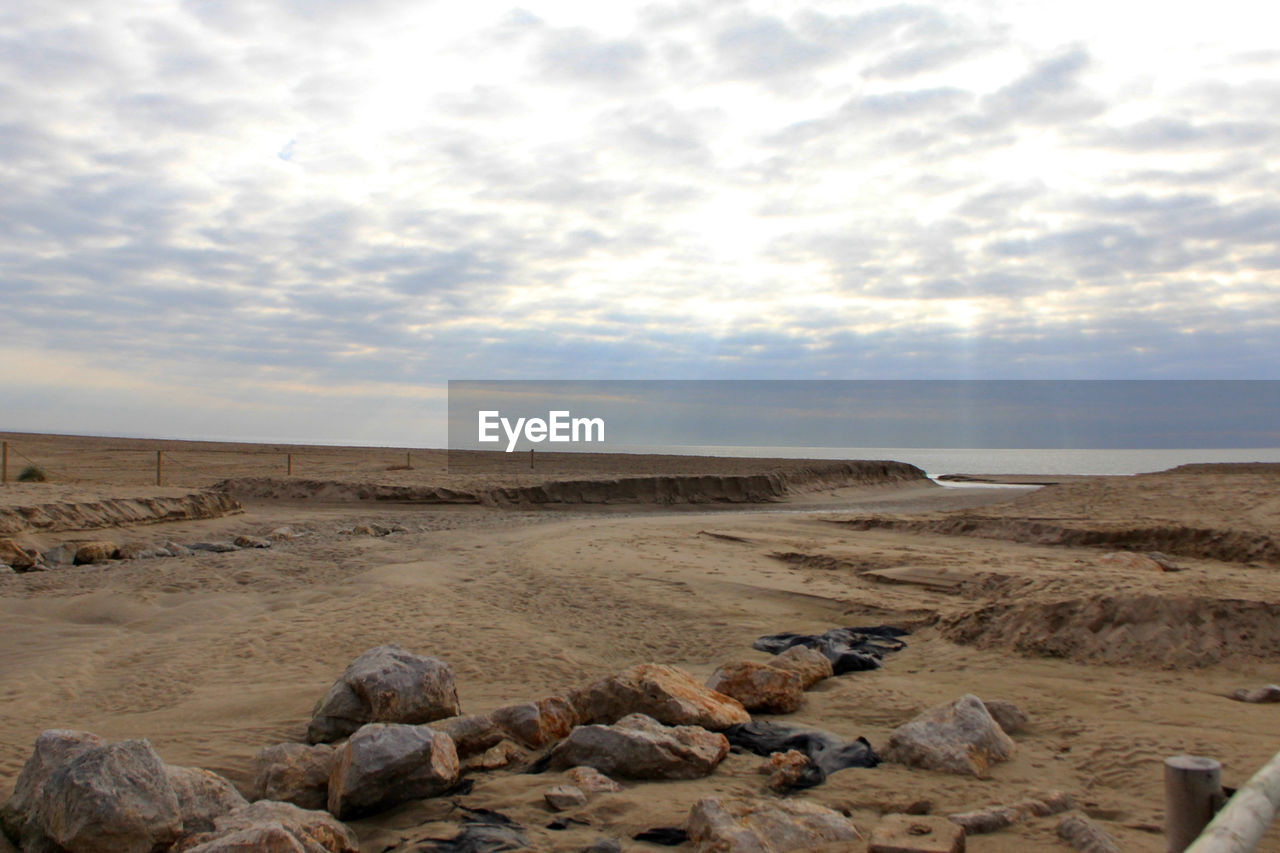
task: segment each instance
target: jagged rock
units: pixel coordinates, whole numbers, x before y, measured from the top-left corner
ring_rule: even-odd
[[[364,726],[336,751],[329,779],[328,810],[340,819],[372,812],[407,800],[432,797],[442,793],[456,783],[460,769],[455,747],[450,737],[425,725],[373,723]]]
[[[569,768],[565,773],[566,779],[574,786],[588,794],[617,792],[623,790],[621,785],[593,767],[583,766]]]
[[[580,765],[592,767],[610,776],[640,779],[693,779],[709,774],[728,752],[729,744],[725,737],[696,726],[666,726],[642,714],[630,714],[611,726],[597,725],[579,726],[550,753],[549,765],[554,769],[564,769]]]
[[[891,732],[883,758],[912,767],[983,777],[991,765],[1008,759],[1014,752],[1014,743],[991,716],[977,696],[966,695],[952,702],[930,709]]]
[[[298,743],[284,743],[263,748],[254,757],[254,780],[250,789],[250,799],[287,802],[304,809],[323,809],[327,804],[328,779],[335,749],[322,743],[314,746]]]
[[[12,794],[0,810],[0,822],[6,835],[16,840],[23,837],[37,799],[49,777],[58,769],[64,767],[74,758],[90,748],[102,745],[104,741],[92,733],[69,730],[52,729],[42,732],[36,739],[31,756],[27,760],[17,778]]]
[[[191,847],[183,847],[183,853],[311,853],[315,848],[308,848],[280,824],[267,824],[260,826],[215,836],[208,840]]]
[[[228,780],[207,770],[168,765],[163,768],[177,798],[183,833],[207,832],[213,829],[216,818],[248,805],[247,801]]]
[[[502,768],[518,761],[522,761],[528,757],[527,750],[511,741],[505,740],[480,754],[471,756],[464,764],[464,769],[469,771],[474,770],[490,771]]]
[[[898,815],[886,815],[875,828],[868,845],[868,853],[965,853],[965,831],[959,826],[941,817]]]
[[[1004,700],[983,701],[984,707],[1005,733],[1011,735],[1021,732],[1029,722],[1027,715],[1014,703]]]
[[[431,722],[430,726],[449,735],[454,742],[457,753],[461,760],[484,752],[500,743],[505,737],[503,730],[496,725],[490,715],[475,714],[449,717]]]
[[[118,549],[114,543],[101,541],[78,544],[73,560],[74,565],[98,564],[106,562],[117,557]]]
[[[264,800],[253,803],[215,820],[214,838],[201,840],[203,844],[222,842],[222,847],[194,848],[202,853],[233,853],[259,851],[257,847],[234,847],[237,838],[251,838],[254,832],[265,841],[273,838],[271,843],[284,844],[276,830],[282,830],[299,842],[302,849],[311,853],[360,853],[358,840],[352,831],[326,812],[302,809],[291,804]],[[295,848],[285,846],[278,849],[291,851]]]
[[[811,764],[810,756],[793,749],[772,754],[759,768],[759,772],[769,775],[768,786],[775,791],[790,791],[797,787],[808,772]]]
[[[525,703],[501,707],[491,712],[490,716],[495,724],[519,743],[531,748],[537,748],[564,738],[581,721],[572,705],[565,698],[551,697],[535,703]]]
[[[722,800],[718,798],[703,798],[693,806],[686,822],[686,829],[697,853],[784,853],[807,850],[825,844],[856,841],[860,837],[852,822],[839,813],[805,800]]]
[[[581,721],[610,724],[630,714],[643,714],[667,725],[690,725],[718,731],[750,720],[750,716],[737,700],[702,686],[689,674],[674,667],[656,664],[638,664],[617,675],[607,677],[572,693],[569,698]]]
[[[804,688],[803,679],[798,673],[764,664],[746,661],[723,664],[712,675],[706,685],[710,689],[737,699],[748,712],[760,711],[768,713],[791,713],[799,708],[803,700]]]
[[[384,645],[367,650],[353,661],[317,705],[308,730],[308,742],[315,743],[337,740],[350,734],[369,721],[419,724],[458,715],[460,711],[452,670],[446,663],[436,658],[412,654],[395,645]]]
[[[20,547],[11,539],[0,539],[0,565],[8,565],[16,571],[27,571],[36,565],[36,556]]]
[[[229,542],[195,542],[186,547],[191,551],[200,552],[227,553],[240,550],[240,548],[234,544]]]
[[[556,785],[544,793],[544,800],[549,808],[558,812],[582,806],[586,804],[588,800],[586,793],[576,786],[570,785]]]
[[[797,673],[801,677],[803,688],[807,690],[818,682],[834,675],[833,665],[830,659],[816,649],[797,644],[775,656],[767,665]]]
[[[238,536],[233,540],[233,544],[238,547],[244,549],[264,549],[269,548],[273,545],[270,539],[243,534]]]
[[[1261,687],[1252,689],[1238,689],[1232,692],[1229,698],[1242,702],[1253,703],[1273,703],[1280,702],[1280,686],[1274,685],[1266,685]]]
[[[182,820],[177,798],[163,764],[146,740],[127,740],[114,743],[94,745],[76,754],[69,762],[53,770],[36,796],[26,833],[37,827],[43,836],[73,853],[149,853],[169,847],[182,833]]]

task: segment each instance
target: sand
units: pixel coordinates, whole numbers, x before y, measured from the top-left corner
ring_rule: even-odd
[[[1280,707],[1229,701],[1232,689],[1280,681],[1277,565],[1261,545],[1277,527],[1280,476],[1269,468],[1180,470],[1167,474],[1070,482],[1041,489],[940,488],[924,481],[813,491],[766,504],[447,505],[244,497],[242,514],[86,531],[28,531],[18,541],[32,547],[107,537],[136,544],[228,538],[291,526],[298,536],[266,550],[130,561],[0,577],[0,787],[7,791],[40,730],[53,727],[85,728],[107,737],[148,737],[168,762],[207,767],[245,785],[251,754],[266,744],[301,738],[312,706],[350,659],[370,646],[391,642],[450,661],[468,713],[555,694],[638,662],[672,663],[704,679],[722,661],[768,659],[749,645],[760,634],[889,621],[914,629],[907,646],[880,670],[828,679],[808,694],[802,710],[784,719],[883,744],[890,730],[924,708],[969,693],[1017,702],[1033,719],[1013,758],[982,781],[894,766],[844,771],[799,796],[846,811],[868,832],[880,814],[925,799],[937,815],[1006,803],[1053,789],[1067,790],[1128,851],[1163,851],[1161,759],[1184,752],[1221,759],[1226,784],[1240,784],[1277,749]],[[711,777],[687,782],[632,783],[573,814],[592,824],[554,832],[540,794],[561,778],[500,772],[479,777],[464,805],[498,809],[522,823],[537,850],[577,850],[600,834],[626,836],[652,826],[679,824],[700,795],[764,793],[756,757],[732,754]],[[1136,572],[1101,559],[1116,543],[1027,532],[1032,524],[1125,537],[1127,531],[1195,529],[1235,537],[1236,545],[1210,555],[1195,553],[1197,539],[1168,555],[1184,572]],[[448,834],[456,820],[446,799],[408,804],[354,824],[365,851],[412,850],[414,838]],[[971,852],[1063,850],[1049,818],[968,839]],[[74,486],[79,499],[139,483],[122,463],[116,484],[107,453]],[[359,523],[402,524],[407,530],[380,538],[338,533]],[[346,448],[323,460],[331,475],[369,451]],[[722,475],[749,475],[760,462],[712,463]],[[231,474],[219,469],[181,487],[206,486]],[[377,471],[361,470],[333,482],[377,480]],[[70,468],[76,453],[63,446],[60,467]],[[566,480],[590,473],[576,468],[555,473]],[[1280,850],[1275,830],[1259,850]],[[643,470],[643,458],[609,465]]]

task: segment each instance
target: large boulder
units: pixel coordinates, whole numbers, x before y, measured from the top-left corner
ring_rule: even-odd
[[[724,664],[714,672],[706,684],[708,688],[738,700],[747,711],[782,714],[795,712],[803,702],[804,684],[801,674],[748,660]]]
[[[450,717],[430,723],[431,728],[446,733],[453,741],[459,758],[463,759],[483,753],[500,743],[506,737],[503,729],[498,726],[490,715],[475,714]]]
[[[860,836],[853,823],[837,812],[806,800],[722,800],[718,798],[705,798],[698,801],[690,811],[685,827],[695,850],[701,853],[780,853],[809,850],[821,845],[856,842]]]
[[[150,853],[168,848],[182,834],[182,819],[178,800],[162,762],[146,740],[129,740],[88,747],[50,774],[36,797],[30,820],[48,840],[73,853]]]
[[[291,853],[298,849],[309,853],[359,853],[358,839],[352,831],[326,812],[301,809],[291,804],[266,800],[253,803],[216,820],[214,832],[194,839],[200,845],[187,849],[184,853]]]
[[[630,714],[611,726],[597,725],[579,726],[549,754],[549,766],[553,769],[565,769],[581,765],[594,768],[609,776],[639,779],[690,779],[709,775],[730,750],[728,740],[722,735],[697,726],[666,726],[642,714]]]
[[[117,557],[118,549],[114,543],[102,541],[98,541],[80,544],[77,548],[73,561],[75,565],[82,565],[103,563]]]
[[[213,830],[216,819],[248,805],[247,801],[227,779],[203,769],[166,765],[165,771],[171,786],[177,798],[182,825],[182,831],[188,834]]]
[[[831,660],[820,651],[803,645],[797,645],[789,648],[775,656],[767,665],[797,673],[801,678],[804,689],[808,689],[818,682],[835,675]]]
[[[253,756],[254,778],[249,792],[250,799],[287,802],[304,809],[323,809],[327,806],[328,780],[334,753],[333,747],[323,744],[313,746],[297,743],[283,743],[264,748]]]
[[[24,837],[36,801],[45,784],[54,771],[65,766],[75,757],[93,747],[102,745],[105,741],[91,733],[78,731],[53,729],[42,732],[36,739],[32,753],[24,765],[15,783],[13,793],[0,810],[0,822],[6,835],[17,841]]]
[[[446,663],[436,658],[412,654],[395,645],[385,645],[368,650],[353,661],[317,705],[308,730],[308,741],[314,743],[335,741],[347,736],[369,722],[403,723],[413,725],[458,715],[460,710],[452,669]]]
[[[530,748],[537,748],[564,738],[581,722],[575,709],[568,700],[556,696],[535,702],[503,706],[491,712],[490,717],[499,728],[518,742]]]
[[[340,819],[370,813],[408,800],[426,798],[442,794],[457,782],[460,766],[454,743],[449,736],[424,725],[374,723],[364,726],[337,750],[330,773],[328,791],[328,810]]]
[[[1014,753],[1015,743],[1001,728],[976,696],[966,695],[952,702],[930,709],[891,732],[883,758],[912,767],[983,777],[992,764],[1007,760]]]
[[[630,714],[642,714],[668,725],[700,726],[715,732],[750,720],[749,714],[738,700],[700,685],[690,674],[674,667],[656,664],[638,664],[617,675],[607,677],[572,693],[569,698],[583,722],[610,724]]]

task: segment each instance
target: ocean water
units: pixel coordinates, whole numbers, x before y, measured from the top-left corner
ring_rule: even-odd
[[[620,452],[787,458],[895,460],[917,465],[932,478],[947,474],[1068,474],[1125,475],[1158,471],[1190,463],[1280,462],[1280,448],[1242,449],[976,449],[857,447],[851,448],[809,447],[756,447],[699,445],[695,446],[646,446],[610,447],[611,452]]]

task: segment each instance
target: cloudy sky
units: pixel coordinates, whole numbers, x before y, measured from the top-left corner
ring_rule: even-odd
[[[931,3],[717,0],[689,3],[330,0],[70,0],[0,8],[0,429],[426,445],[443,443],[445,380],[500,378],[1280,378],[1280,6],[1222,0],[1191,13],[1164,2],[977,0]]]

